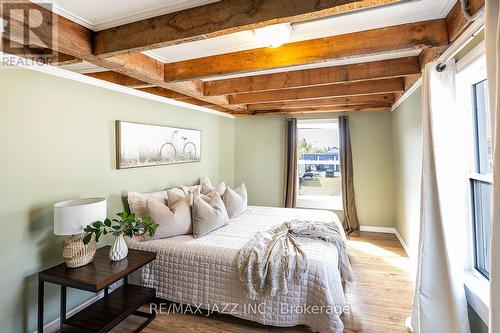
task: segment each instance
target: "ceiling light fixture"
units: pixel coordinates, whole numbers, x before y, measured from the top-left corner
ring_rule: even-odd
[[[254,34],[259,42],[266,43],[268,47],[275,48],[279,47],[288,41],[290,36],[292,32],[292,28],[290,23],[282,23],[280,24],[270,25],[265,27],[254,29]]]

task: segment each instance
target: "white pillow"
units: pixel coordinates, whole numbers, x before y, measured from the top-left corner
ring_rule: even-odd
[[[214,196],[210,197],[208,202],[203,199],[200,195],[195,195],[193,199],[192,213],[193,235],[195,238],[204,236],[217,229],[221,228],[229,223],[229,218],[223,202],[218,193],[214,193]]]
[[[238,216],[247,210],[247,190],[243,182],[239,187],[233,190],[228,185],[225,191],[223,197],[223,201],[227,211],[229,218],[233,218]]]
[[[155,200],[167,205],[168,195],[167,191],[162,191],[146,193],[140,193],[132,191],[129,191],[127,195],[127,199],[131,213],[135,214],[138,217],[144,217],[147,215],[146,206],[146,201],[149,199]]]
[[[192,234],[191,209],[187,199],[183,199],[178,201],[170,208],[164,204],[154,200],[147,200],[147,210],[148,216],[150,216],[153,222],[159,225],[154,236],[150,237],[146,236],[144,240],[149,240],[160,239],[179,235]]]
[[[226,186],[224,182],[223,182],[217,186],[217,188],[207,184],[208,183],[203,182],[201,185],[201,193],[205,195],[212,196],[215,192],[219,194],[221,196],[223,195],[226,189]]]

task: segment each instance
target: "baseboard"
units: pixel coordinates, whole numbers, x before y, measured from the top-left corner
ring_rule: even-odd
[[[395,228],[390,227],[386,227],[368,226],[360,226],[360,231],[373,232],[384,233],[388,233],[395,234],[396,230]]]
[[[365,226],[360,226],[360,231],[386,233],[394,234],[397,238],[404,250],[407,256],[410,257],[410,252],[408,247],[404,240],[396,228],[390,227]]]
[[[395,234],[399,241],[406,253],[408,257],[411,257],[409,248],[405,242],[403,238],[397,230],[396,228],[395,230]]]

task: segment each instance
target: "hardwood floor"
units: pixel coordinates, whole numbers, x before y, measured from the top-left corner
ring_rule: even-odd
[[[406,332],[404,328],[404,320],[410,313],[411,300],[413,292],[413,284],[410,278],[409,269],[409,260],[397,239],[393,234],[388,234],[361,232],[360,237],[350,237],[349,242],[350,258],[356,282],[346,285],[346,293],[347,301],[352,308],[341,317],[345,325],[345,332],[393,333]],[[279,332],[288,333],[311,332],[306,326],[300,326],[289,328],[281,328],[265,326],[226,315],[212,315],[208,317],[193,315],[171,314],[159,316],[142,331],[146,333],[160,332],[171,333],[189,332],[194,333],[234,333],[238,332],[251,333],[264,332],[275,333]],[[114,329],[114,333],[131,332],[134,328],[139,326],[143,320],[136,317],[131,317]]]

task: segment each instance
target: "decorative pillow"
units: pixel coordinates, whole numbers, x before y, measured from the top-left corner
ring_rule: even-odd
[[[168,196],[167,191],[162,191],[146,193],[140,193],[132,191],[129,191],[127,195],[127,199],[131,213],[135,214],[138,217],[144,217],[147,215],[146,208],[146,201],[149,199],[155,200],[164,204],[167,204]]]
[[[205,177],[200,181],[200,185],[203,185],[204,183],[209,186],[211,187],[213,186],[211,181],[209,177]]]
[[[168,207],[172,207],[174,205],[180,200],[186,198],[187,195],[186,194],[182,188],[172,188],[167,190],[168,200]]]
[[[233,190],[228,186],[225,191],[223,197],[223,201],[227,211],[229,218],[233,218],[238,216],[247,210],[247,190],[243,182],[239,187]]]
[[[178,201],[170,208],[164,204],[154,200],[147,200],[147,212],[153,222],[159,225],[154,236],[152,237],[145,237],[145,240],[149,240],[160,239],[179,235],[192,234],[191,211],[190,206],[186,198]]]
[[[180,200],[186,198],[190,206],[194,205],[193,204],[193,196],[197,195],[202,197],[201,198],[206,201],[209,201],[210,197],[206,195],[200,193],[200,185],[194,186],[192,190],[185,186],[182,186],[182,189],[176,188],[171,189],[167,190],[169,197],[168,206],[171,207]]]
[[[188,186],[182,185],[181,188],[184,192],[187,195],[193,192],[198,188],[200,188],[201,185],[196,185]]]
[[[219,194],[215,193],[214,194],[207,203],[201,196],[195,195],[193,199],[192,213],[193,235],[195,238],[204,236],[217,229],[221,228],[229,223],[229,218],[223,202]]]
[[[221,196],[223,195],[226,189],[226,186],[224,182],[223,182],[217,186],[217,188],[207,184],[208,183],[203,182],[201,185],[201,193],[205,195],[212,196],[215,192],[219,194]]]

